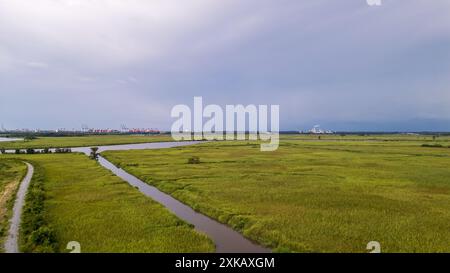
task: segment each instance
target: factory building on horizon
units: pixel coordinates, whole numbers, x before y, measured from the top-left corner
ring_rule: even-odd
[[[298,133],[305,134],[303,133],[310,134],[334,134],[335,132],[331,130],[325,130],[320,128],[320,125],[314,125],[313,128],[305,132],[301,131]]]

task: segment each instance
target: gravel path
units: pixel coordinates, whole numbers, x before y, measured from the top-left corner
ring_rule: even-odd
[[[21,183],[19,187],[13,209],[13,215],[11,219],[10,229],[9,230],[7,239],[5,243],[5,247],[4,248],[6,253],[18,253],[19,251],[18,241],[19,233],[19,229],[22,211],[23,205],[24,207],[26,193],[30,183],[32,177],[34,172],[34,169],[32,165],[26,162],[25,162],[28,168],[27,174]]]

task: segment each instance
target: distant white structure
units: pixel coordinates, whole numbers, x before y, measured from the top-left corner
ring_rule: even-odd
[[[83,132],[88,132],[89,130],[89,128],[87,124],[83,124],[81,125],[82,131]]]
[[[124,133],[129,131],[129,128],[124,124],[122,124],[121,127],[121,132]]]
[[[324,130],[320,128],[320,125],[315,125],[312,129],[308,131],[308,133],[317,134],[334,134],[334,132],[330,130]]]

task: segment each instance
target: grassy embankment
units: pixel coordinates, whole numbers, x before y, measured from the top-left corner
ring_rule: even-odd
[[[450,148],[421,147],[422,143],[433,143],[432,137],[401,136],[353,137],[322,136],[321,142],[303,136],[282,136],[281,146],[276,152],[261,152],[259,145],[245,142],[216,142],[180,148],[134,151],[111,151],[103,153],[108,159],[134,175],[168,193],[199,211],[230,225],[247,236],[278,251],[351,252],[367,252],[366,246],[369,241],[380,241],[383,252],[450,252]],[[188,159],[194,156],[200,157],[200,164],[187,164]],[[440,139],[442,143],[448,143],[448,137]]]
[[[21,181],[25,175],[27,170],[26,166],[23,162],[16,160],[1,160],[0,163],[0,252],[3,252],[4,242],[6,236],[9,228],[9,220],[11,216],[12,212],[12,208],[14,203],[14,198],[18,189],[19,185]]]
[[[197,233],[191,226],[177,218],[161,205],[148,198],[94,161],[81,154],[53,154],[49,155],[8,155],[0,156],[0,162],[4,162],[6,158],[22,158],[35,165],[35,172],[28,194],[21,227],[21,249],[26,252],[49,252],[56,251],[65,252],[67,243],[71,241],[78,241],[81,245],[81,252],[209,252],[215,250],[212,242],[204,235]]]
[[[102,136],[97,136],[66,137],[38,137],[37,139],[8,142],[0,142],[0,147],[8,150],[13,149],[21,149],[32,148],[36,149],[43,148],[60,148],[83,147],[91,146],[112,145],[122,144],[145,143],[167,141],[173,141],[170,135],[155,135],[145,136],[123,135],[112,135]]]

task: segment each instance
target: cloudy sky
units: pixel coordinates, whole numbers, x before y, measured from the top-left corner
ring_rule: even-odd
[[[450,0],[382,0],[382,6],[376,7],[367,5],[366,0],[226,0],[0,0],[0,122],[8,128],[80,128],[81,124],[97,127],[153,127],[169,129],[173,121],[169,112],[175,104],[193,104],[193,96],[203,96],[204,104],[280,104],[281,130],[308,129],[316,124],[335,130],[450,130]]]

